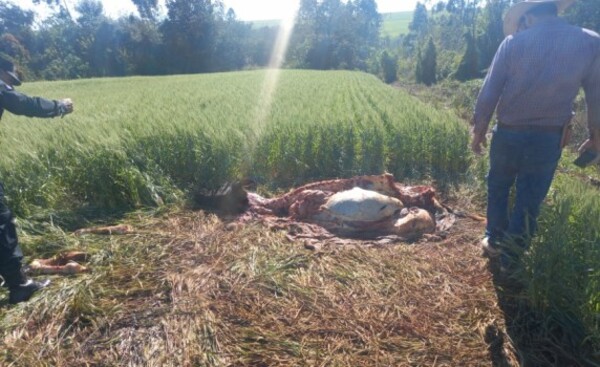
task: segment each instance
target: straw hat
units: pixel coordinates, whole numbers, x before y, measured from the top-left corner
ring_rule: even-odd
[[[521,17],[527,13],[531,9],[538,5],[546,3],[556,3],[559,13],[565,10],[575,2],[575,0],[525,0],[514,5],[510,8],[505,16],[503,29],[506,36],[513,34],[517,31]]]

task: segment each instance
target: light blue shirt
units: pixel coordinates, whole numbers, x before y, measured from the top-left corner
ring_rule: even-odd
[[[474,132],[478,134],[486,131],[495,109],[498,121],[506,125],[523,126],[562,126],[569,122],[573,114],[573,102],[582,86],[585,93],[589,127],[600,128],[600,36],[595,32],[571,25],[560,18],[552,18],[535,23],[531,28],[505,38],[496,53],[477,99],[474,114]]]

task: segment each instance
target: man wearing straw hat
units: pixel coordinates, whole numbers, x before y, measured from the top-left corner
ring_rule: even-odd
[[[9,302],[13,304],[26,301],[37,291],[45,286],[48,282],[37,282],[27,278],[22,270],[22,263],[23,255],[19,245],[13,215],[5,203],[4,196],[4,188],[0,182],[0,274],[4,280],[4,285],[9,288]],[[21,83],[14,64],[8,57],[0,54],[0,119],[5,109],[13,114],[35,117],[50,117],[63,116],[73,111],[73,104],[70,99],[56,100],[50,100],[38,97],[30,97],[15,91],[13,86],[19,86]]]
[[[504,19],[504,30],[506,37],[499,47],[478,96],[474,112],[471,148],[477,154],[482,154],[482,146],[486,146],[486,135],[489,123],[495,110],[497,122],[493,130],[490,151],[490,167],[487,179],[488,191],[486,236],[482,242],[485,253],[492,258],[501,255],[501,270],[509,270],[514,264],[519,252],[526,249],[535,230],[540,207],[549,190],[565,142],[563,136],[573,115],[573,103],[581,87],[585,93],[588,115],[589,139],[581,146],[580,151],[588,149],[600,152],[600,36],[595,32],[569,24],[557,15],[573,4],[576,0],[526,0],[511,6]],[[509,194],[513,184],[516,190],[513,206],[509,211]]]

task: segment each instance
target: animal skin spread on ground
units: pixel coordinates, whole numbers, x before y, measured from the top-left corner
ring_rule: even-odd
[[[317,225],[333,235],[352,238],[374,238],[384,236],[397,236],[401,238],[412,238],[435,232],[436,228],[435,214],[441,207],[435,199],[435,190],[428,186],[403,186],[395,182],[393,176],[388,174],[373,176],[359,176],[351,178],[322,181],[311,183],[292,190],[281,196],[268,199],[254,193],[248,193],[249,209],[241,216],[242,220],[259,219],[279,227],[285,227],[285,223],[292,224],[295,232],[316,232],[313,225],[309,230],[301,231],[302,224]],[[324,233],[318,233],[316,237],[322,237]]]

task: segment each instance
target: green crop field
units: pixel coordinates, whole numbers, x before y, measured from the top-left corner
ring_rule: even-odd
[[[168,200],[179,192],[197,188],[215,188],[227,180],[249,175],[272,186],[287,186],[319,178],[340,177],[389,171],[401,179],[438,178],[466,171],[469,161],[467,150],[467,129],[454,115],[434,110],[404,93],[387,86],[368,74],[349,72],[290,71],[283,71],[274,91],[263,88],[267,72],[257,71],[191,76],[89,80],[29,84],[22,90],[30,94],[54,97],[69,96],[75,101],[76,111],[63,119],[41,120],[4,115],[4,129],[0,141],[7,151],[0,159],[0,174],[4,180],[11,205],[19,215],[28,215],[35,209],[51,208],[62,211],[84,207],[103,209],[131,208]]]
[[[394,38],[409,32],[409,24],[412,20],[413,11],[407,11],[405,12],[383,13],[382,16],[381,37],[387,37]],[[274,27],[279,26],[280,20],[261,20],[259,21],[254,21],[250,22],[255,30],[262,27]]]
[[[386,13],[382,14],[382,20],[383,20],[381,32],[382,37],[389,36],[387,37],[394,38],[404,34],[408,33],[408,28],[409,24],[412,20],[412,12],[406,11],[408,12],[404,12]]]
[[[195,190],[216,188],[228,180],[250,177],[268,194],[314,180],[389,172],[405,183],[432,183],[456,203],[481,208],[486,159],[474,159],[468,149],[468,125],[450,111],[438,109],[384,83],[369,74],[346,71],[259,70],[216,74],[118,78],[28,83],[19,89],[28,94],[54,98],[71,97],[76,111],[64,118],[42,120],[6,114],[2,117],[0,171],[9,205],[19,219],[19,230],[27,259],[73,249],[89,252],[91,272],[59,280],[29,303],[0,310],[0,329],[4,336],[0,364],[20,366],[45,365],[314,365],[479,365],[504,338],[501,330],[507,329],[514,345],[522,344],[535,351],[546,341],[552,358],[558,344],[575,358],[585,357],[584,344],[597,352],[600,342],[600,227],[600,194],[564,161],[541,215],[539,232],[525,258],[524,289],[515,305],[526,299],[536,314],[519,335],[537,333],[535,338],[522,340],[504,326],[495,291],[477,245],[483,230],[481,223],[460,224],[448,239],[406,246],[309,252],[280,233],[255,225],[231,229],[210,213],[188,211],[182,204]],[[125,236],[76,236],[71,231],[92,221],[113,223],[116,217],[136,228]],[[518,360],[506,344],[501,352],[507,365]],[[591,167],[583,175],[598,175]],[[535,355],[549,357],[545,349]],[[563,330],[573,331],[567,339]]]

